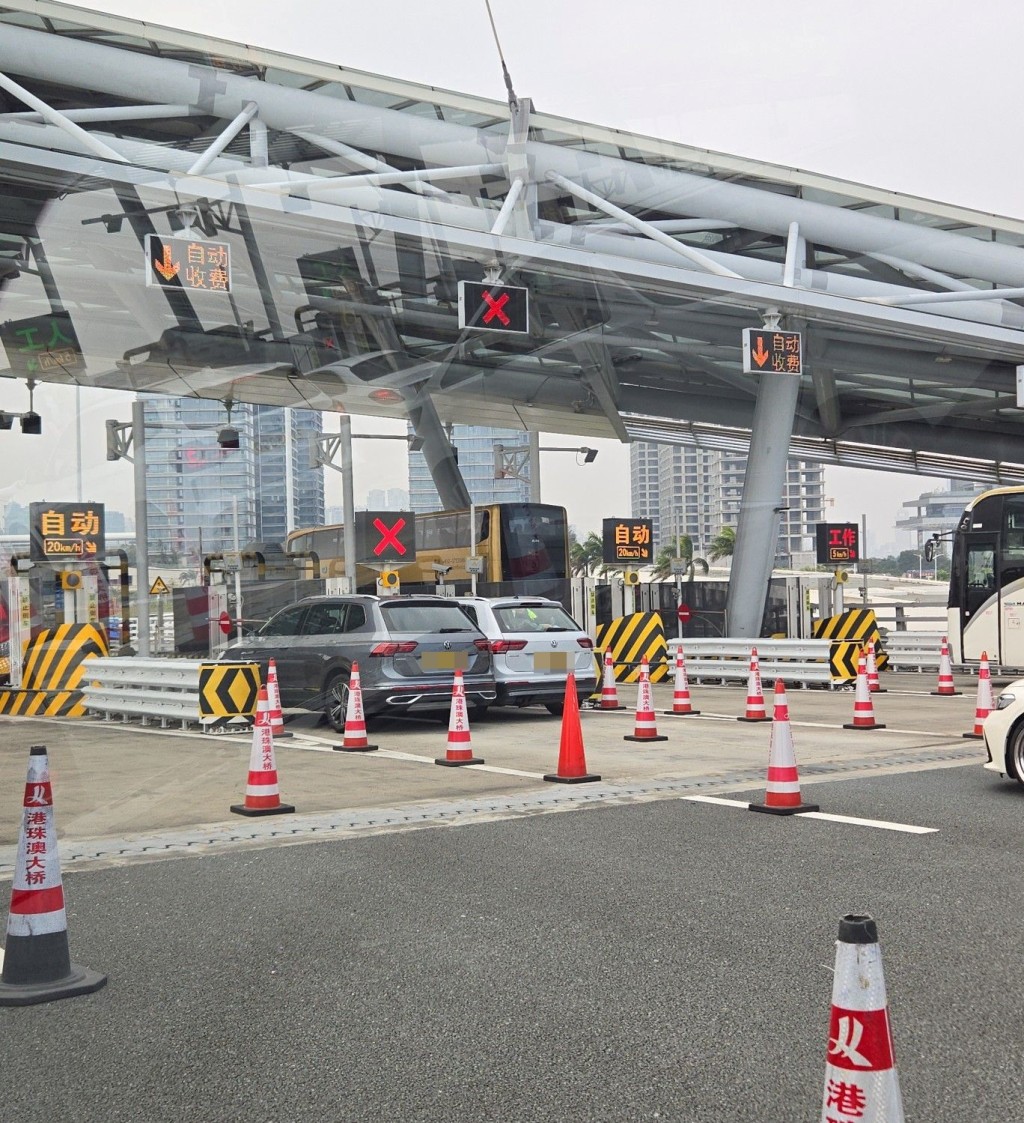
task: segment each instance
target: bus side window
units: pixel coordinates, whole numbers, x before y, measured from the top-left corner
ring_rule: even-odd
[[[489,538],[490,522],[490,512],[486,510],[480,513],[480,519],[477,538],[477,541],[481,543],[485,541]]]

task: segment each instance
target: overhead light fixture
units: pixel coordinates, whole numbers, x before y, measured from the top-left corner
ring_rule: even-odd
[[[0,411],[0,430],[10,430],[13,426],[14,416]]]
[[[226,449],[238,449],[240,445],[238,429],[230,425],[226,425],[219,430],[217,436],[217,440],[220,447]]]
[[[580,451],[583,455],[583,464],[591,464],[596,458],[599,450],[585,447],[580,449]]]
[[[379,404],[397,404],[403,401],[402,395],[397,391],[387,388],[379,388],[371,391],[368,395],[370,399]]]
[[[33,411],[21,414],[21,430],[23,434],[32,435],[40,435],[42,430],[41,416]]]

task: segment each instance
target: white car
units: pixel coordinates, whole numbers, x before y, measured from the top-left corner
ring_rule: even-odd
[[[562,715],[568,672],[574,672],[578,700],[582,702],[597,690],[597,673],[592,640],[556,600],[528,596],[484,597],[463,596],[454,598],[488,640],[493,659],[493,671],[497,692],[497,705],[523,706],[541,704],[554,716]]]
[[[996,698],[996,708],[987,715],[982,726],[984,741],[989,758],[984,767],[1013,779],[1024,785],[1024,679],[1019,679],[1008,684]]]

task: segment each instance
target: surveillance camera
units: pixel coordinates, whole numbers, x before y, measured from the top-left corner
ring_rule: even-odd
[[[432,563],[432,568],[438,575],[443,576],[450,572],[453,567],[450,565],[444,565],[437,563]]]
[[[21,430],[23,434],[36,435],[40,435],[42,430],[41,416],[37,413],[30,411],[21,415]]]
[[[223,427],[218,431],[217,440],[220,447],[226,449],[237,449],[240,447],[238,430],[233,426],[228,425]]]

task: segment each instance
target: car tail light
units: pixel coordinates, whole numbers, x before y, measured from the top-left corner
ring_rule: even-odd
[[[593,649],[593,641],[588,637],[578,637],[577,642],[580,647],[586,649]]]
[[[369,653],[371,657],[383,657],[394,656],[398,654],[406,654],[415,651],[418,645],[416,641],[404,641],[400,642],[391,641],[377,643]]]
[[[492,654],[503,654],[524,649],[528,642],[524,640],[503,640],[493,640],[489,643]]]
[[[485,638],[481,638],[474,641],[474,647],[481,651],[486,651],[490,650],[490,642]]]

